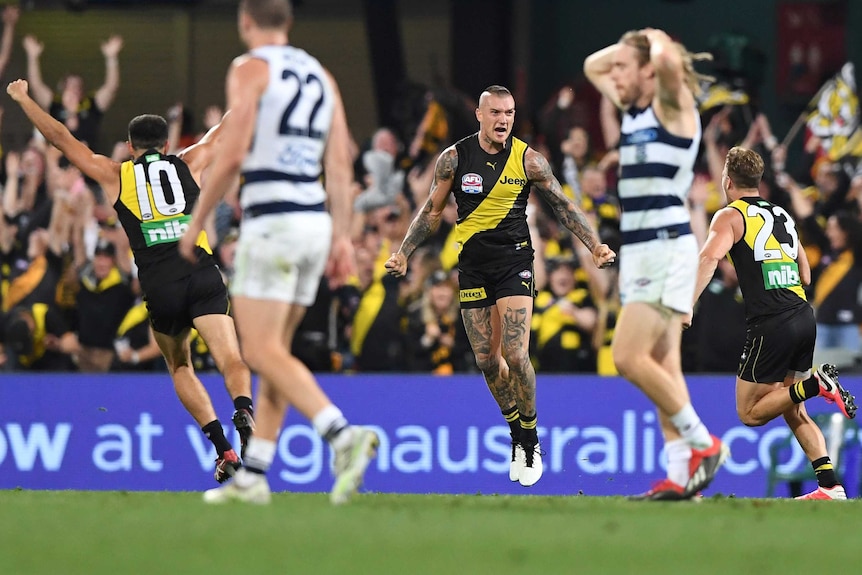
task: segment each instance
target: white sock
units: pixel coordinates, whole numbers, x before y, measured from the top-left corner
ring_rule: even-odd
[[[312,424],[319,435],[329,442],[333,444],[333,447],[337,447],[334,443],[341,434],[340,432],[348,426],[348,422],[339,408],[332,404],[329,404],[312,417]]]
[[[243,466],[253,468],[262,471],[266,473],[271,466],[274,459],[276,448],[276,443],[256,436],[252,436],[249,441],[243,462]]]
[[[691,449],[687,442],[683,439],[677,439],[665,442],[665,452],[667,459],[667,477],[672,481],[678,485],[685,486],[689,479],[689,463],[691,456]]]
[[[696,449],[706,449],[712,445],[712,440],[706,427],[702,422],[691,404],[689,402],[681,411],[670,417],[670,421],[678,430],[687,444]]]

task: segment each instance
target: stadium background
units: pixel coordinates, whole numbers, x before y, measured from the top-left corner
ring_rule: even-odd
[[[613,0],[589,3],[563,0],[449,0],[431,3],[421,0],[301,0],[296,8],[297,20],[291,33],[292,42],[318,56],[342,83],[350,126],[357,138],[369,137],[375,127],[385,123],[386,105],[403,78],[432,86],[439,80],[473,96],[490,83],[501,83],[517,90],[519,111],[540,107],[556,87],[580,78],[583,58],[599,47],[609,44],[627,30],[649,25],[664,28],[692,49],[706,50],[705,41],[725,33],[740,34],[764,57],[761,103],[779,135],[784,134],[800,108],[786,110],[776,88],[777,12],[782,5],[803,4],[839,5],[846,31],[862,28],[862,3],[830,0],[795,2],[774,1],[716,3],[709,0]],[[224,100],[223,79],[231,59],[243,51],[236,33],[234,0],[25,0],[17,36],[34,33],[47,45],[42,61],[43,77],[49,82],[71,71],[82,74],[89,87],[102,81],[104,69],[97,42],[115,32],[126,39],[121,58],[122,87],[103,124],[103,143],[123,139],[127,119],[145,110],[162,111],[180,100],[196,111]],[[21,142],[29,135],[20,112],[5,105],[10,119],[3,136]],[[26,75],[24,54],[17,42],[5,78],[10,79]],[[846,58],[862,62],[862,35],[846,34]],[[62,56],[74,53],[74,64]],[[0,6],[19,2],[6,0]]]

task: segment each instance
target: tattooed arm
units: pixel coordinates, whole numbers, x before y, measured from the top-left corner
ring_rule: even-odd
[[[429,197],[425,204],[414,218],[398,251],[390,256],[385,265],[388,273],[400,278],[406,274],[407,266],[407,261],[419,245],[423,243],[438,227],[451,190],[454,176],[458,163],[457,149],[453,146],[444,150],[437,160]]]
[[[558,220],[577,237],[591,251],[596,267],[606,267],[612,263],[615,257],[614,253],[606,244],[602,244],[582,210],[570,199],[563,193],[559,182],[553,174],[549,164],[543,155],[528,147],[525,157],[525,165],[527,178],[552,208]]]

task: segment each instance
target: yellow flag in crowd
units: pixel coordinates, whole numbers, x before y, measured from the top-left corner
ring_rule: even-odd
[[[859,126],[859,100],[856,91],[854,64],[848,61],[835,76],[829,79],[815,96],[809,104],[811,111],[808,116],[807,125],[812,134],[822,139],[822,148],[831,155],[843,154],[850,137]]]

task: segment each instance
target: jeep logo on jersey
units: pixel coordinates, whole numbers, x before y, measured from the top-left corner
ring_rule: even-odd
[[[499,181],[500,184],[509,185],[514,185],[522,187],[526,185],[527,181],[526,179],[514,178],[503,176]]]
[[[461,187],[463,192],[469,194],[479,194],[483,192],[483,179],[479,174],[473,173],[468,173],[462,176],[462,182]]]
[[[180,239],[187,229],[191,219],[191,215],[184,215],[174,218],[157,221],[141,222],[141,229],[145,242],[148,247],[155,245],[176,242]]]

